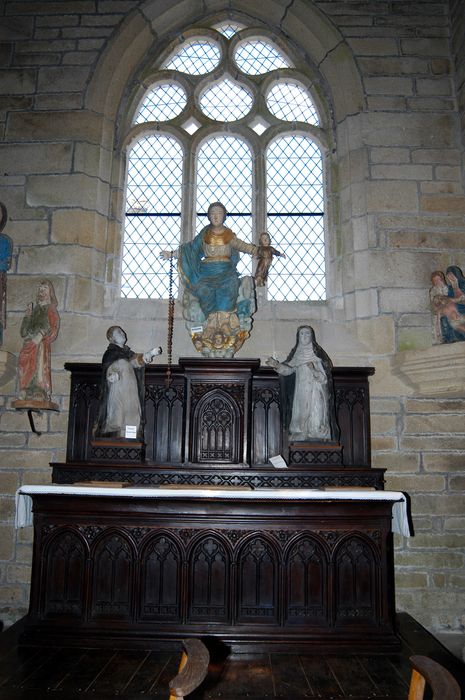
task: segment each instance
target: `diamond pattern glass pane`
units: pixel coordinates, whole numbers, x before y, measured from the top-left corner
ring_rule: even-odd
[[[234,58],[239,69],[243,72],[250,75],[259,75],[280,68],[292,67],[287,58],[269,43],[263,40],[253,40],[240,43],[235,51]]]
[[[277,80],[266,97],[268,112],[262,108],[263,102],[255,104],[252,92],[226,72],[215,84],[211,82],[199,101],[199,106],[218,131],[202,144],[198,154],[196,180],[196,233],[208,222],[206,210],[212,201],[222,201],[229,213],[226,223],[242,239],[252,243],[252,203],[256,198],[260,207],[267,206],[267,229],[276,248],[287,255],[286,259],[275,257],[269,273],[267,291],[269,300],[321,300],[326,298],[325,268],[323,167],[321,153],[311,138],[293,133],[278,137],[259,158],[266,156],[267,191],[252,192],[254,163],[249,146],[243,139],[229,134],[226,124],[249,116],[249,126],[260,134],[269,127],[269,112],[284,122],[303,122],[319,127],[318,115],[310,93],[301,83],[297,75]],[[189,205],[186,193],[182,196],[183,150],[176,138],[163,133],[162,123],[179,117],[190,99],[176,79],[162,78],[152,85],[145,95],[135,119],[136,124],[148,122],[161,125],[155,135],[141,137],[128,154],[127,203],[122,270],[122,296],[133,298],[167,298],[169,286],[169,263],[160,259],[160,250],[177,248],[180,242],[181,208]],[[196,76],[210,73],[220,65],[222,55],[219,43],[209,37],[199,36],[180,43],[162,67]],[[240,41],[234,55],[237,66],[244,73],[255,76],[258,92],[267,73],[276,69],[293,67],[288,58],[266,38]],[[232,21],[225,20],[214,26],[229,40],[244,27]],[[194,116],[185,117],[182,127],[184,139],[195,133],[201,124]],[[252,274],[251,257],[244,253],[239,264],[240,274]],[[178,282],[176,273],[174,288],[177,292]]]
[[[244,28],[244,25],[240,25],[239,23],[231,22],[225,22],[214,26],[215,29],[229,39],[235,34],[239,31]]]
[[[323,179],[322,160],[319,149],[310,138],[302,136],[284,136],[272,142],[267,153],[267,201],[268,209],[267,228],[274,246],[286,255],[286,259],[275,258],[268,277],[268,298],[278,300],[323,300],[326,294],[325,271]]]
[[[166,249],[174,250],[179,246],[180,237],[183,155],[181,146],[175,139],[161,135],[142,138],[132,149],[128,157],[127,202],[122,267],[122,296],[128,298],[168,298],[169,286],[169,262],[160,260],[160,251]],[[176,294],[178,283],[176,274],[172,292]]]
[[[200,106],[203,112],[211,119],[222,122],[228,122],[237,120],[245,116],[250,110],[252,106],[252,96],[246,89],[228,79],[225,79],[209,88],[204,92],[200,99]]]
[[[203,144],[198,156],[197,167],[197,190],[196,207],[197,211],[196,234],[208,223],[207,213],[208,207],[212,202],[218,201],[224,204],[228,212],[226,225],[233,230],[239,238],[247,242],[252,242],[252,158],[250,150],[247,144],[239,138],[228,136],[222,136],[211,139]],[[243,254],[238,265],[238,270],[241,275],[250,275],[252,269],[251,256]]]
[[[144,123],[150,121],[167,121],[174,118],[180,114],[186,105],[187,99],[186,94],[182,87],[174,83],[157,85],[145,95],[135,121],[136,124]]]
[[[297,83],[287,82],[282,81],[274,85],[268,94],[267,99],[267,105],[271,113],[278,118],[287,121],[300,121],[315,125],[319,124],[318,116],[313,103],[307,91],[302,86]]]
[[[201,75],[211,72],[219,63],[221,57],[221,53],[219,47],[211,41],[203,40],[196,40],[188,43],[177,50],[162,67],[166,69],[177,70],[180,72],[192,75]]]

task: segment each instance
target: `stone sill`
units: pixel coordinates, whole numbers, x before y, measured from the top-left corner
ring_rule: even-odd
[[[446,344],[438,344],[426,349],[401,352],[396,354],[392,361],[391,366],[393,373],[414,390],[416,395],[441,397],[452,397],[465,396],[465,341]]]

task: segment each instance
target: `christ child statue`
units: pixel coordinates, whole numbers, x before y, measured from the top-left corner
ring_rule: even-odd
[[[265,286],[268,275],[269,269],[272,263],[273,256],[279,256],[285,258],[286,256],[271,246],[271,240],[269,234],[266,232],[262,232],[259,237],[258,258],[258,262],[254,278],[257,286]]]

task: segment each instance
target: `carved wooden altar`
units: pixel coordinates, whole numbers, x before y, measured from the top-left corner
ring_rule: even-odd
[[[32,494],[35,532],[30,606],[22,642],[58,645],[177,648],[182,638],[213,636],[237,651],[309,651],[392,649],[399,645],[395,623],[391,513],[396,504],[401,505],[402,494],[391,492],[317,492],[300,489],[244,491],[193,492],[182,490],[126,488],[97,489],[58,485],[50,487],[21,487],[23,492]]]
[[[371,469],[368,377],[374,372],[372,368],[334,368],[337,417],[341,432],[340,449],[310,443],[288,446],[281,426],[279,378],[273,369],[260,367],[259,360],[208,360],[188,357],[172,368],[169,387],[166,382],[166,366],[148,366],[145,378],[145,444],[94,440],[93,427],[98,405],[101,366],[96,364],[66,364],[71,376],[67,462],[53,465],[53,485],[50,493],[33,493],[35,538],[30,609],[23,641],[35,643],[44,639],[54,644],[123,645],[177,646],[182,638],[214,635],[237,650],[308,650],[392,648],[396,646],[391,513],[393,506],[390,493],[383,491],[383,469]],[[371,487],[374,491],[325,493],[324,487]],[[269,457],[280,454],[290,461],[286,469],[273,468]],[[108,483],[109,488],[93,489],[69,484],[93,481]],[[119,481],[134,488],[113,488]],[[203,496],[195,487],[206,486]]]
[[[258,359],[211,360],[187,357],[171,368],[171,385],[166,387],[166,365],[147,366],[145,382],[145,449],[130,441],[118,445],[93,440],[92,434],[98,403],[101,367],[97,364],[65,364],[71,375],[71,385],[67,453],[66,463],[53,463],[53,481],[58,484],[92,480],[109,481],[126,481],[136,484],[191,484],[273,486],[317,488],[324,486],[369,486],[382,490],[384,469],[371,469],[369,394],[368,378],[375,370],[365,367],[333,368],[337,416],[341,432],[341,450],[319,449],[317,445],[304,445],[290,450],[281,426],[279,377],[273,369],[261,366]],[[275,469],[268,458],[281,453],[289,463],[288,469]]]

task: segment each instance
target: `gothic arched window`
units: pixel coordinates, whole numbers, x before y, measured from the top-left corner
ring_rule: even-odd
[[[174,249],[200,231],[205,224],[208,206],[212,201],[221,201],[228,210],[227,224],[244,240],[256,242],[261,231],[269,231],[273,246],[285,254],[287,258],[275,257],[269,274],[266,292],[268,299],[279,301],[322,300],[326,298],[325,255],[324,161],[322,147],[326,140],[312,92],[312,81],[265,32],[229,21],[205,30],[191,30],[167,50],[158,67],[140,90],[140,98],[134,116],[128,157],[125,227],[121,288],[123,298],[168,298],[169,281],[166,262],[160,259],[161,250]],[[252,274],[252,260],[245,255],[239,266],[240,273]]]

